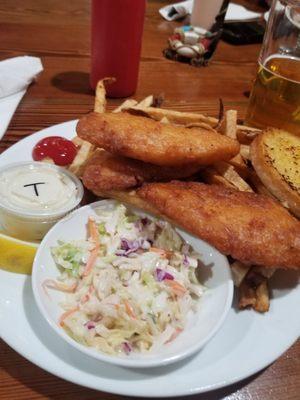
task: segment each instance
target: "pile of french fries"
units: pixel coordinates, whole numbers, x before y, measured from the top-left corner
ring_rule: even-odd
[[[182,112],[160,108],[162,98],[151,95],[139,102],[133,99],[126,100],[112,112],[127,112],[148,117],[161,122],[182,125],[186,127],[194,127],[198,126],[210,130],[215,130],[221,135],[225,135],[238,140],[240,144],[240,153],[228,162],[221,161],[201,171],[199,178],[206,183],[222,185],[244,191],[261,193],[273,197],[260,180],[251,166],[250,157],[250,145],[252,141],[261,131],[258,129],[238,124],[236,109],[223,112],[223,107],[221,107],[219,119],[196,113]],[[231,261],[231,265],[234,282],[238,290],[238,304],[240,309],[252,308],[259,312],[265,312],[269,310],[270,302],[268,284],[268,279],[274,274],[274,269],[245,265],[238,261]],[[80,177],[87,161],[95,149],[93,145],[76,137],[72,141],[78,146],[79,152],[68,169]],[[98,82],[97,86],[94,111],[101,113],[106,111],[106,95],[105,84],[109,82],[110,78]]]

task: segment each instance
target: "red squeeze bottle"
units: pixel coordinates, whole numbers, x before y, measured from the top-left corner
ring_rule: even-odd
[[[116,82],[106,87],[108,97],[126,97],[132,95],[135,91],[137,86],[139,63],[141,48],[142,37],[146,0],[92,0],[92,30],[91,53],[91,67],[90,84],[94,90],[98,81],[105,77],[116,77]]]

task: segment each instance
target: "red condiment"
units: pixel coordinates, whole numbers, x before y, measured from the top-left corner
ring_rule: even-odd
[[[116,77],[116,83],[106,86],[108,97],[126,97],[131,95],[135,92],[137,85],[140,53],[146,0],[92,0],[92,32],[91,55],[91,71],[90,82],[93,89],[95,89],[97,81],[105,77]]]
[[[41,161],[45,158],[48,157],[52,159],[56,165],[63,166],[68,165],[72,163],[77,153],[77,149],[73,142],[62,137],[56,136],[47,137],[39,141],[34,147],[32,152],[32,156],[35,161]]]

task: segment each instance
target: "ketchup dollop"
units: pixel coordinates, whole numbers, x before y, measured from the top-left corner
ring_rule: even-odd
[[[47,137],[39,141],[34,147],[32,152],[32,156],[35,161],[41,161],[45,158],[48,157],[52,159],[56,165],[60,166],[64,166],[68,165],[72,163],[77,153],[77,148],[72,141],[59,136],[54,136],[50,137]]]

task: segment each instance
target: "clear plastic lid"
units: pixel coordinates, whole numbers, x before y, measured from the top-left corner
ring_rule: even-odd
[[[51,219],[67,213],[78,206],[82,199],[84,190],[81,181],[72,173],[65,169],[52,164],[41,162],[30,162],[11,163],[0,169],[0,206],[2,209],[19,216],[36,218],[43,217]]]

